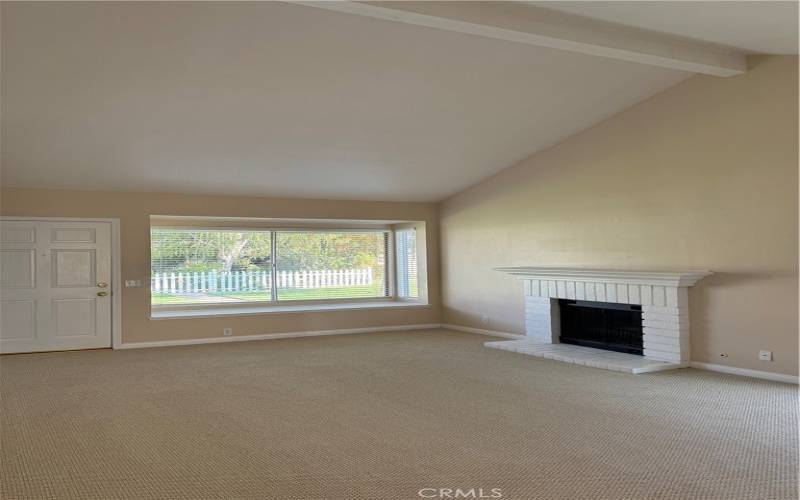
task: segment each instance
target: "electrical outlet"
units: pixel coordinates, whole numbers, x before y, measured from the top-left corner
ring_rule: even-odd
[[[223,336],[232,336],[232,328],[224,328],[223,331]]]
[[[766,350],[762,350],[760,351],[759,352],[759,360],[766,361],[772,361],[773,359],[772,355],[772,351]]]
[[[483,315],[482,314],[481,319],[482,324],[487,325],[490,323],[490,319],[488,315]]]

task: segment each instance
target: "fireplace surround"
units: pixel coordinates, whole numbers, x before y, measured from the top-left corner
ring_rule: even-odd
[[[525,305],[525,321],[526,337],[532,341],[542,344],[560,343],[561,323],[560,300],[590,303],[606,303],[640,307],[642,330],[642,354],[646,359],[684,365],[690,361],[690,341],[688,288],[712,272],[704,270],[666,271],[635,271],[573,268],[529,267],[507,267],[495,269],[517,277],[522,280]]]

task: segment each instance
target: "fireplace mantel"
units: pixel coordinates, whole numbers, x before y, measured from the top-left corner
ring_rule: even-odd
[[[689,313],[688,288],[712,272],[705,270],[644,271],[553,267],[502,267],[495,270],[513,275],[521,279],[524,285],[526,335],[531,341],[539,343],[559,343],[558,299],[642,305],[644,358],[683,365],[689,362]]]
[[[706,270],[652,271],[618,270],[579,268],[545,267],[501,267],[494,270],[503,272],[526,279],[588,281],[594,282],[657,285],[679,287],[693,286],[697,281],[713,273]]]

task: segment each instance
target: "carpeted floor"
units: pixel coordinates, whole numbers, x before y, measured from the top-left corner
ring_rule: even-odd
[[[2,386],[2,499],[151,499],[257,498],[294,499],[422,499],[443,487],[475,496],[501,494],[503,499],[797,499],[797,386],[687,369],[650,375],[630,375],[549,361],[482,347],[488,337],[439,330],[322,337],[121,351],[95,351],[5,356],[0,359]]]

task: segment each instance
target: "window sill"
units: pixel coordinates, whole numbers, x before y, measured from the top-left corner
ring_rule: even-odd
[[[278,313],[291,313],[318,312],[348,310],[362,310],[429,307],[428,303],[396,301],[379,301],[377,302],[363,302],[328,304],[305,304],[247,307],[243,306],[229,307],[207,307],[192,309],[177,309],[165,310],[151,309],[150,320],[179,319],[210,317],[260,315]]]

